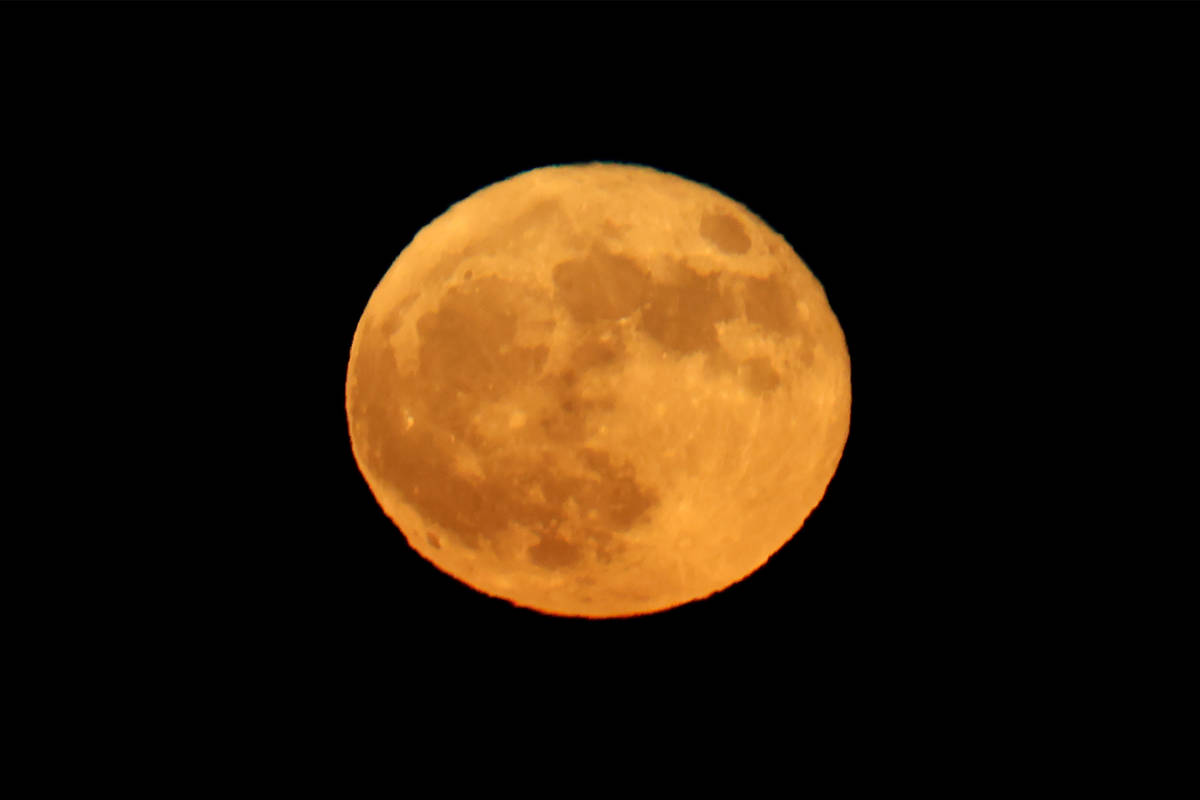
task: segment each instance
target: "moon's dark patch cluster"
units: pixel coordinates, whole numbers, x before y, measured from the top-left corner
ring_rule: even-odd
[[[724,253],[739,255],[747,253],[751,246],[751,241],[740,222],[733,217],[726,214],[706,213],[701,217],[700,232],[703,237],[715,245]]]
[[[551,570],[570,566],[590,552],[602,561],[614,556],[619,537],[659,502],[655,492],[638,482],[631,467],[608,453],[586,446],[589,413],[605,403],[584,397],[577,388],[581,372],[612,367],[625,356],[621,344],[599,336],[582,338],[567,371],[547,371],[548,337],[553,318],[550,294],[489,275],[448,290],[437,308],[418,319],[419,365],[411,375],[398,374],[384,328],[381,336],[364,338],[355,369],[359,378],[352,411],[368,451],[363,454],[372,471],[432,523],[465,547],[478,548],[486,543],[503,552],[514,525],[533,531],[540,540],[525,554],[533,564]],[[535,396],[552,398],[534,418],[501,436],[479,429],[474,420],[480,408],[508,398],[520,387],[537,386]],[[521,344],[519,324],[541,319],[543,344]]]
[[[721,287],[719,279],[716,275],[702,275],[680,262],[672,282],[656,283],[645,307],[641,311],[640,328],[665,348],[679,354],[698,352],[716,353],[720,348],[717,324],[734,317],[738,312],[733,297]]]
[[[359,378],[350,400],[357,441],[366,444],[360,455],[374,475],[461,546],[513,554],[515,528],[533,531],[538,541],[522,553],[531,564],[550,570],[568,568],[590,556],[606,562],[621,551],[621,534],[649,516],[661,499],[653,488],[639,481],[632,466],[616,455],[588,445],[599,411],[615,408],[615,400],[584,391],[584,376],[603,371],[619,372],[629,355],[630,336],[646,335],[676,357],[702,352],[757,394],[777,391],[782,379],[767,357],[737,360],[723,352],[716,327],[721,321],[746,318],[766,335],[794,337],[803,333],[792,289],[780,278],[704,275],[680,259],[666,279],[658,279],[635,260],[598,245],[594,252],[558,263],[552,270],[552,291],[491,275],[478,276],[448,289],[437,306],[417,319],[418,355],[416,370],[401,375],[387,340],[402,320],[402,309],[387,313],[378,331],[363,337],[351,372]],[[700,221],[701,234],[726,253],[745,253],[751,243],[735,218],[708,213]],[[551,367],[550,344],[556,306],[565,309],[575,327],[565,367]],[[518,396],[535,399],[511,425],[480,426],[480,411]],[[439,549],[445,543],[426,531],[430,545]]]
[[[553,268],[553,278],[557,298],[577,322],[584,324],[617,320],[630,315],[647,302],[652,286],[650,275],[630,258],[600,251],[585,257],[563,261]]]

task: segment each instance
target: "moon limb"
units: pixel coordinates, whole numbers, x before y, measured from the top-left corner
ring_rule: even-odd
[[[711,189],[665,173],[621,164],[535,169],[486,188],[459,203],[420,232],[380,282],[356,331],[347,378],[347,410],[355,458],[381,505],[417,551],[439,568],[481,590],[550,614],[620,616],[660,610],[716,592],[755,570],[796,532],[823,494],[844,446],[849,422],[849,361],[841,331],[819,284],[782,238],[749,212]]]

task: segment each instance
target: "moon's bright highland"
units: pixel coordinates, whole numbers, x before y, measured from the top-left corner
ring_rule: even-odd
[[[847,441],[851,402],[850,363],[844,335],[819,282],[785,240],[745,207],[704,185],[648,168],[615,163],[537,168],[484,188],[456,204],[420,231],[390,267],[370,298],[353,338],[345,392],[354,457],[378,503],[418,553],[445,572],[485,593],[549,614],[590,617],[629,616],[657,611],[706,597],[755,572],[798,531],[825,493]]]

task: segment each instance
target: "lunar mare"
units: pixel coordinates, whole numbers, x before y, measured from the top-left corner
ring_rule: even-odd
[[[710,595],[752,573],[793,536],[822,497],[840,459],[850,425],[850,364],[843,334],[818,281],[783,239],[743,206],[706,186],[644,167],[609,163],[535,169],[484,188],[457,204],[420,231],[388,270],[368,302],[354,337],[347,376],[346,405],[353,452],[370,489],[413,548],[442,570],[492,596],[552,614],[603,617],[649,613]]]

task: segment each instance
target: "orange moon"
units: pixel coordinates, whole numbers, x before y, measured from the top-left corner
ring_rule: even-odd
[[[351,344],[345,404],[354,458],[379,504],[421,557],[482,592],[540,612],[563,616],[616,617],[655,612],[709,596],[754,572],[798,531],[825,493],[848,439],[851,403],[850,361],[844,336],[820,283],[784,239],[745,207],[703,184],[641,166],[599,163],[538,168],[483,188],[455,205],[422,229],[392,264],[368,301]]]

